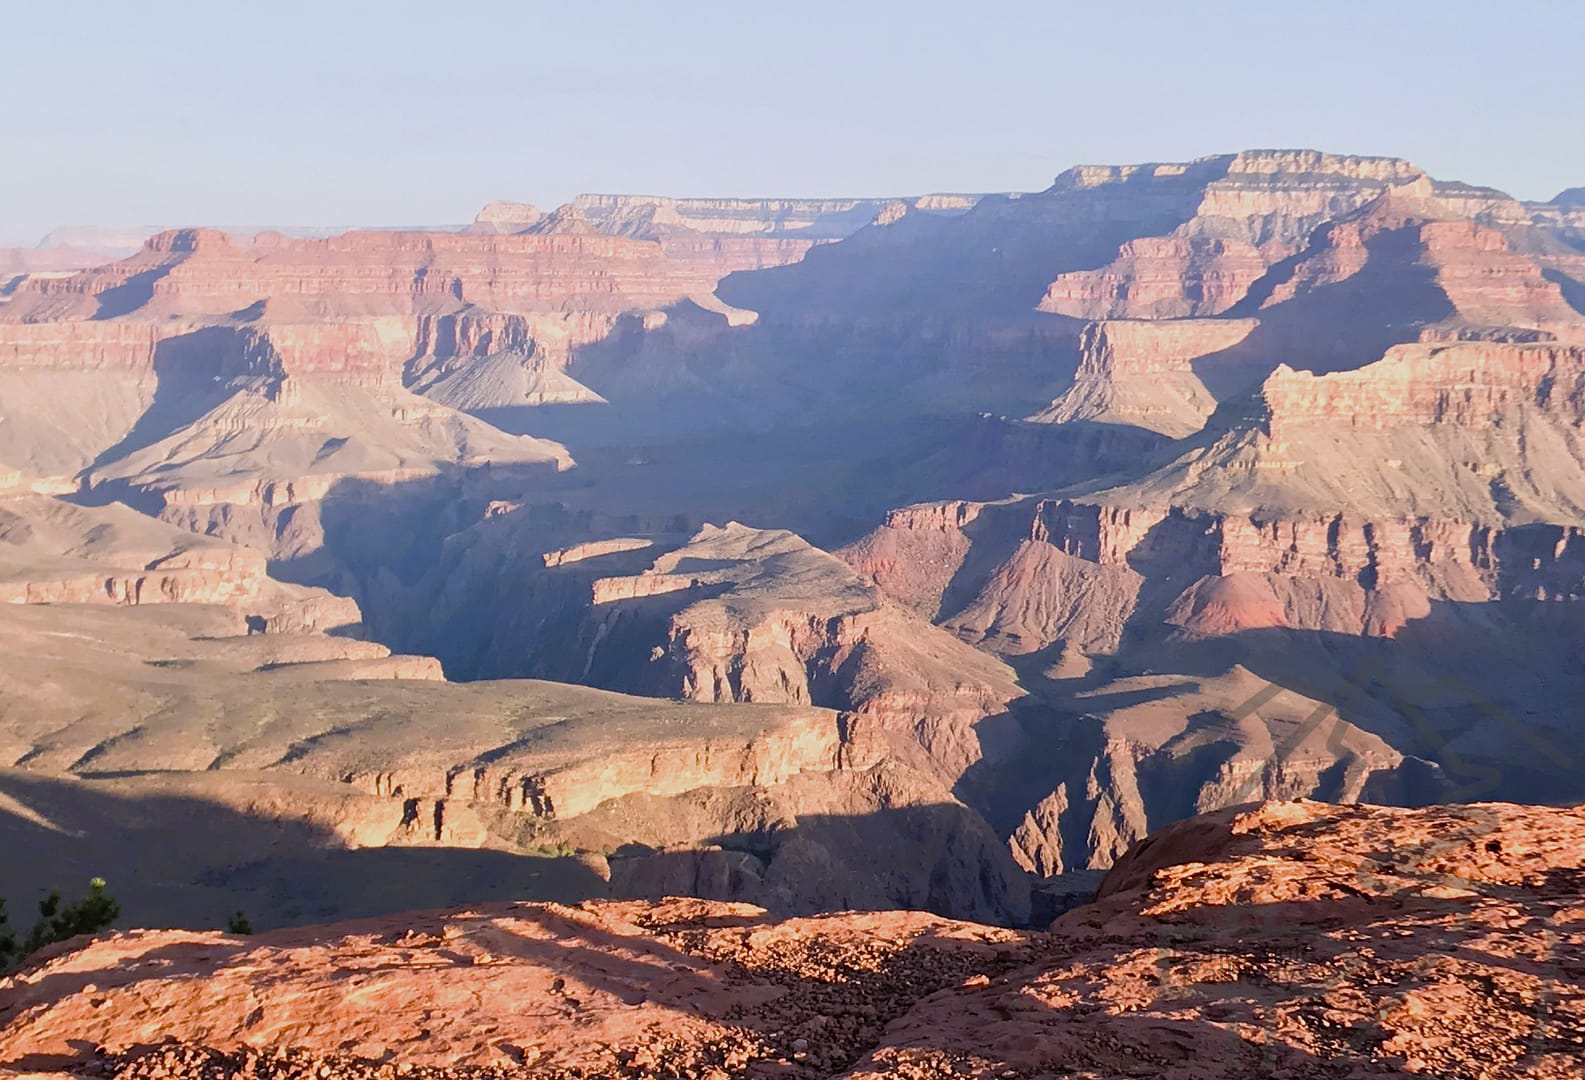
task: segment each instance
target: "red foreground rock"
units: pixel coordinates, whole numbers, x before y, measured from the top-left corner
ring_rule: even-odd
[[[1585,811],[1491,804],[1409,810],[1294,802],[1218,812],[1172,826],[1136,846],[1108,876],[1097,902],[1067,914],[1047,932],[1012,931],[901,911],[774,921],[752,906],[685,900],[652,903],[524,904],[425,913],[239,938],[199,932],[123,932],[45,954],[0,988],[0,1072],[114,1076],[931,1077],[1581,1077],[1585,1063]]]

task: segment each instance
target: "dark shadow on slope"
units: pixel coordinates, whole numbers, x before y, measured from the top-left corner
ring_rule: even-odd
[[[987,756],[970,768],[954,787],[954,796],[981,812],[1000,837],[1008,837],[1022,822],[1025,814],[1062,785],[1068,788],[1070,806],[1083,803],[1090,764],[1102,753],[1105,737],[1101,723],[1093,716],[1057,709],[1026,698],[1008,710],[1022,742],[1014,752]],[[1087,851],[1089,844],[1078,814],[1063,814],[1063,851],[1070,853]]]
[[[774,321],[816,317],[888,314],[1012,314],[1033,311],[1058,274],[1101,267],[1116,257],[1119,246],[1135,238],[1166,235],[1196,215],[1207,183],[1226,175],[1231,156],[1197,162],[1178,177],[1160,177],[1145,169],[1119,182],[1088,186],[1070,185],[1024,196],[988,196],[963,215],[949,219],[911,214],[892,224],[865,228],[840,243],[813,248],[799,264],[729,275],[716,290],[725,301]]]
[[[1585,315],[1585,281],[1574,278],[1554,269],[1542,269],[1542,278],[1557,285],[1565,300],[1575,311]]]
[[[996,836],[970,808],[948,802],[890,806],[860,814],[812,813],[710,837],[700,846],[653,851],[613,836],[610,883],[582,859],[509,850],[427,844],[347,848],[342,837],[314,824],[301,805],[319,797],[335,815],[335,801],[360,794],[323,783],[310,794],[292,773],[235,774],[240,790],[261,792],[266,810],[246,814],[184,785],[188,776],[213,785],[215,774],[142,773],[146,788],[112,787],[111,782],[10,771],[0,773],[0,835],[10,856],[0,868],[0,891],[15,916],[51,887],[69,892],[102,875],[123,907],[123,926],[219,928],[239,909],[260,929],[365,917],[466,903],[680,895],[757,903],[786,916],[841,910],[913,909],[1001,924],[1020,921],[1028,912],[1028,883]],[[656,814],[677,813],[680,841],[687,836],[689,796],[652,797],[652,812],[637,828],[654,828]],[[404,808],[395,796],[377,826],[395,833]],[[553,834],[564,824],[524,812],[519,817]],[[704,790],[693,798],[727,797],[734,788]],[[352,812],[378,817],[381,802]],[[579,818],[565,825],[576,835]]]
[[[94,876],[103,876],[123,909],[120,926],[219,928],[239,909],[260,929],[491,900],[544,899],[567,901],[605,895],[606,883],[578,860],[487,850],[432,846],[347,849],[340,838],[302,818],[253,816],[180,788],[177,773],[170,788],[136,795],[50,775],[0,771],[0,850],[0,891],[13,915],[27,913],[35,896],[52,887],[71,894]]]
[[[647,900],[679,895],[758,904],[777,916],[802,916],[834,911],[916,910],[996,925],[1022,925],[1029,912],[1029,879],[1013,862],[1002,842],[975,811],[942,798],[940,802],[891,805],[866,813],[797,813],[795,818],[772,818],[735,831],[710,836],[693,848],[655,850],[629,843],[611,856],[611,895]],[[772,788],[761,796],[777,806],[786,796]],[[838,777],[834,791],[846,790]],[[849,778],[861,786],[863,776]],[[723,788],[713,798],[731,793]]]
[[[154,284],[172,271],[174,265],[163,265],[131,275],[121,284],[98,293],[95,298],[98,306],[92,318],[96,320],[104,320],[126,315],[144,306],[153,298]]]
[[[1049,859],[1055,840],[1069,869],[1099,851],[1094,827],[1116,821],[1132,829],[1156,829],[1198,812],[1206,795],[1238,802],[1290,792],[1294,779],[1318,769],[1301,793],[1327,801],[1357,795],[1363,801],[1405,806],[1490,800],[1548,804],[1585,802],[1585,742],[1575,722],[1585,678],[1574,659],[1585,642],[1585,614],[1571,604],[1514,600],[1488,604],[1436,603],[1429,618],[1411,621],[1390,638],[1286,629],[1253,630],[1212,638],[1192,637],[1160,623],[1159,613],[1141,616],[1104,676],[1055,681],[1045,678],[1038,654],[1012,660],[1029,695],[1009,710],[1018,731],[1010,744],[1003,717],[977,724],[985,754],[955,785],[954,795],[983,814],[1000,835],[1008,838],[1024,825]],[[1297,720],[1270,720],[1271,756],[1259,770],[1224,775],[1223,768],[1250,740],[1239,723],[1267,715],[1268,704]],[[1247,701],[1229,701],[1208,711],[1196,696],[1198,682],[1220,679],[1240,665],[1261,679]],[[1166,706],[1140,728],[1104,729],[1105,717],[1152,702]],[[1179,676],[1164,686],[1108,692],[1107,683],[1134,675]],[[1393,767],[1371,759],[1371,750],[1350,728],[1378,737],[1404,759]],[[1184,711],[1203,709],[1172,729],[1171,703],[1183,695]],[[1533,541],[1552,551],[1554,531]],[[1323,704],[1321,711],[1300,704],[1294,694]],[[1024,820],[1051,797],[1040,818]],[[1139,754],[1134,737],[1154,749]]]
[[[623,317],[608,336],[573,350],[568,374],[606,399],[607,406],[562,406],[546,416],[552,426],[537,431],[575,444],[586,436],[605,446],[634,441],[661,443],[711,433],[760,435],[782,429],[839,424],[894,426],[923,417],[963,417],[984,413],[1023,416],[1039,410],[1070,382],[1077,363],[1078,320],[1026,310],[1010,314],[842,315],[827,312],[812,318],[763,318],[749,325],[730,326],[726,317],[686,302],[666,309],[666,324],[648,327],[637,317]],[[502,419],[518,428],[533,421],[523,414]],[[480,414],[496,420],[495,409]]]
[[[755,438],[735,436],[589,453],[573,446],[581,465],[561,475],[542,470],[478,469],[393,484],[343,479],[318,503],[259,509],[260,525],[238,526],[237,540],[268,547],[277,536],[323,536],[322,546],[271,564],[272,575],[295,583],[319,585],[358,600],[373,637],[399,651],[438,654],[453,677],[548,675],[579,680],[578,667],[537,665],[533,657],[547,635],[564,634],[567,608],[587,609],[592,578],[636,573],[703,524],[735,520],[759,528],[788,528],[828,551],[865,534],[892,507],[944,497],[999,497],[1012,485],[1039,489],[1126,462],[1161,441],[1158,436],[1096,425],[1032,425],[974,418],[967,420],[916,420],[890,427],[858,428],[843,424],[782,430]],[[656,546],[639,554],[607,557],[546,572],[543,553],[587,541],[626,536],[656,539]]]
[[[1290,282],[1300,267],[1326,252],[1325,225],[1302,252],[1272,267],[1227,314],[1234,317],[1257,317],[1261,324],[1234,348],[1194,360],[1192,367],[1209,386],[1225,368],[1236,367],[1258,376],[1250,381],[1229,381],[1222,394],[1240,394],[1259,382],[1258,371],[1247,362],[1252,357],[1265,359],[1270,370],[1280,362],[1296,369],[1319,373],[1356,369],[1380,359],[1389,347],[1418,340],[1421,328],[1453,318],[1457,313],[1437,280],[1435,266],[1421,264],[1418,224],[1382,231],[1366,241],[1367,258],[1361,269],[1344,279],[1318,287],[1300,286],[1296,296],[1266,308],[1278,288]]]
[[[154,444],[198,420],[237,392],[230,380],[248,372],[242,337],[234,329],[212,326],[158,342],[152,363],[157,385],[150,406],[119,442],[100,453],[84,472],[89,474]]]
[[[1183,637],[1164,627],[1155,647],[1135,641],[1129,658],[1135,663],[1148,656],[1151,669],[1210,678],[1239,664],[1271,684],[1333,706],[1337,717],[1382,739],[1398,752],[1435,764],[1435,778],[1406,774],[1400,791],[1380,784],[1370,794],[1390,802],[1502,800],[1526,803],[1585,802],[1585,745],[1574,722],[1579,700],[1585,697],[1585,676],[1572,658],[1585,643],[1585,615],[1564,604],[1524,601],[1465,604],[1434,602],[1430,616],[1409,622],[1392,638],[1282,629],[1252,630],[1216,638]],[[1116,706],[1102,697],[1095,706]]]

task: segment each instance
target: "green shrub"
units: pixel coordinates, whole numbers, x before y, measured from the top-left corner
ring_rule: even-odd
[[[229,919],[226,926],[226,932],[235,935],[250,935],[254,932],[251,922],[242,911],[236,911]]]
[[[0,899],[0,970],[8,969],[20,960],[41,948],[81,934],[94,933],[109,927],[120,914],[120,904],[106,893],[106,882],[99,877],[89,882],[89,894],[75,903],[63,906],[60,893],[54,890],[39,905],[40,918],[20,945],[5,916],[4,902]]]
[[[5,901],[0,898],[0,971],[6,970],[16,957],[19,947],[14,933],[9,927],[5,910]]]

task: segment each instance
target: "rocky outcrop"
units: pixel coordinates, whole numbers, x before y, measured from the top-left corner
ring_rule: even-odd
[[[1036,419],[1051,422],[1087,420],[1134,424],[1180,438],[1200,429],[1217,406],[1244,396],[1278,364],[1321,372],[1365,367],[1393,346],[1412,341],[1486,340],[1514,343],[1577,340],[1585,333],[1579,312],[1565,294],[1571,280],[1557,262],[1566,246],[1531,239],[1526,209],[1499,193],[1436,183],[1414,170],[1380,173],[1359,164],[1332,163],[1338,180],[1352,175],[1350,194],[1310,221],[1314,232],[1264,240],[1236,238],[1242,228],[1256,226],[1280,201],[1288,163],[1271,165],[1273,188],[1227,219],[1205,208],[1168,236],[1130,240],[1108,267],[1059,275],[1048,290],[1043,311],[1108,320],[1085,328],[1075,383]],[[1142,182],[1143,172],[1127,172],[1075,181],[1078,188]],[[1415,422],[1399,415],[1371,412],[1368,423]],[[1205,185],[1207,206],[1220,200],[1218,179]],[[1195,318],[1222,314],[1258,317],[1258,321]]]
[[[1215,510],[1178,504],[1124,502],[1104,493],[1101,500],[1026,497],[987,504],[928,504],[895,512],[873,534],[841,551],[859,573],[969,642],[1005,656],[1032,694],[1005,728],[981,726],[989,750],[970,767],[957,790],[992,822],[1023,866],[1042,875],[1105,865],[1145,832],[1180,816],[1257,796],[1417,801],[1472,782],[1470,760],[1448,750],[1462,710],[1479,709],[1483,759],[1498,778],[1520,769],[1500,747],[1515,731],[1545,729],[1564,742],[1560,697],[1536,708],[1533,691],[1473,690],[1468,668],[1497,653],[1534,656],[1539,670],[1551,670],[1579,615],[1561,601],[1580,595],[1585,566],[1572,526],[1489,522],[1460,516]],[[1036,720],[1041,699],[1076,718],[1061,724]]]
[[[338,838],[401,845],[585,846],[595,876],[643,891],[687,887],[784,906],[816,903],[803,881],[833,882],[822,903],[886,897],[1013,910],[997,846],[1040,875],[1103,865],[1155,825],[1253,793],[1412,802],[1459,789],[1458,762],[1497,767],[1505,794],[1574,798],[1578,781],[1484,706],[1524,717],[1517,729],[1572,751],[1574,599],[1585,596],[1585,459],[1577,212],[1430,178],[1398,160],[1262,150],[1177,164],[1074,169],[1040,194],[913,200],[684,200],[591,196],[552,212],[495,205],[470,232],[361,232],[315,238],[172,229],[117,264],[7,284],[0,319],[0,491],[124,501],[201,536],[248,545],[286,574],[356,597],[392,653],[260,658],[226,673],[289,719],[214,692],[270,736],[225,747],[195,720],[188,746],[121,722],[172,695],[161,666],[138,672],[122,712],[74,720],[29,697],[6,760],[129,772],[166,757],[200,773],[233,752],[254,768],[357,789]],[[143,557],[18,559],[18,599],[126,601],[135,617],[217,601],[281,638],[334,624],[352,601],[296,592],[276,604],[260,565],[175,546]],[[789,719],[717,729],[664,709],[585,756],[583,745],[511,711],[495,689],[429,686],[434,649],[456,678],[539,675],[723,708],[810,710],[808,744]],[[866,835],[866,849],[905,850],[921,870],[864,877],[833,819],[942,805]],[[564,423],[593,455],[581,474],[562,447],[516,434]],[[1359,671],[1424,672],[1424,692],[1352,687]],[[1544,690],[1506,691],[1485,669],[1539,672]],[[369,749],[363,731],[446,751]],[[848,545],[834,559],[786,529]],[[221,663],[187,647],[158,661]],[[910,836],[946,834],[965,859]],[[757,435],[712,443],[723,427]]]
[[[938,615],[945,593],[968,552],[971,543],[963,531],[978,515],[983,507],[979,503],[955,501],[906,507],[889,511],[881,525],[852,544],[835,553],[863,578],[876,584],[890,599],[931,620]]]
[[[1153,381],[1125,380],[1115,393],[1078,386],[1057,419],[1102,417],[1115,396],[1126,424],[1130,409],[1178,438],[1197,429],[1210,406],[1245,392],[1278,363],[1321,371],[1358,367],[1431,326],[1518,327],[1560,334],[1580,320],[1555,280],[1568,244],[1523,238],[1525,210],[1515,219],[1496,194],[1465,198],[1405,161],[1304,152],[1256,151],[1174,164],[1073,169],[1042,193],[982,199],[963,215],[944,221],[894,206],[879,224],[784,267],[723,280],[720,297],[761,317],[755,335],[722,336],[708,348],[667,353],[668,379],[658,387],[684,409],[699,378],[736,398],[756,378],[781,388],[792,384],[825,413],[856,397],[930,413],[967,394],[998,412],[1037,413],[1071,385],[1080,320],[1201,320],[1207,317],[1260,318],[1238,355],[1248,365],[1196,364],[1194,374]],[[622,365],[601,361],[600,387],[657,378],[656,359]],[[1015,364],[995,346],[1018,334],[1028,338],[1027,357]],[[772,365],[741,369],[747,338]],[[1021,380],[1001,381],[1015,367]]]
[[[864,584],[845,564],[787,532],[754,530],[732,522],[724,527],[705,526],[688,544],[660,557],[640,575],[594,581],[594,604],[566,654],[544,673],[566,673],[576,663],[583,677],[617,689],[710,702],[807,702],[853,712],[924,743],[943,776],[955,776],[980,756],[972,725],[1002,710],[1019,695],[1010,671],[927,622],[887,602],[876,588]]]
[[[1102,271],[1078,271],[1057,276],[1040,302],[1040,310],[1087,319],[1204,317],[1221,314],[1236,304],[1265,273],[1268,265],[1254,246],[1236,237],[1175,236],[1143,238],[1123,244],[1117,259]]]
[[[548,568],[555,568],[614,553],[641,550],[651,547],[654,541],[648,538],[625,537],[605,540],[590,541],[547,552],[542,555],[544,565]],[[594,603],[602,602],[597,592]]]
[[[6,325],[0,333],[0,365],[8,370],[76,368],[94,370],[129,370],[141,373],[151,370],[156,347],[161,340],[181,334],[188,327],[165,327],[147,324],[60,320]]]
[[[827,1075],[851,1063],[920,997],[1034,957],[1030,935],[902,912],[778,923],[751,905],[673,901],[657,903],[499,906],[342,925],[328,932],[253,939],[277,978],[268,1009],[299,1031],[292,1048],[335,1059],[329,1039],[377,1059],[390,1047],[393,1068],[499,1065],[544,1075],[571,1069],[592,1077],[641,1075],[658,1069],[750,1073],[781,1059],[798,1075]],[[253,949],[223,935],[177,931],[129,935],[70,960],[56,959],[55,971],[87,972],[121,954],[126,973],[144,970],[133,958],[161,948],[171,955],[170,975],[202,969],[215,1001],[210,1041],[218,1051],[269,1046],[275,1039],[244,1036],[245,1013],[231,1017],[233,994],[247,994],[237,966]],[[413,1057],[417,1031],[402,1006],[354,1013],[341,1005],[317,1009],[305,1028],[293,1017],[353,949],[375,962],[389,948],[418,962],[388,964],[377,979],[383,1000],[428,1000],[436,1018],[427,1024],[427,1048]],[[156,1029],[187,1037],[179,1006],[154,985],[90,974],[114,1003],[96,1029],[116,1049],[158,1039]],[[79,1019],[65,997],[45,999],[30,975],[4,998],[8,1022],[13,1013],[55,1017],[56,1030],[76,1036]],[[12,1055],[38,1060],[55,1052],[30,1021],[8,1023]],[[139,987],[153,995],[152,1017],[134,1028],[122,1020],[121,1003]],[[455,946],[469,963],[435,968],[423,960],[427,952],[441,961]],[[827,974],[824,993],[819,991],[821,958],[852,957]],[[488,1002],[518,1001],[515,1021]],[[575,1040],[563,1033],[574,1013],[581,1017]],[[273,1068],[267,1053],[253,1065],[264,1076]],[[544,1001],[550,1010],[522,1010],[523,1001]],[[479,1003],[504,1019],[487,1021]],[[190,1075],[178,1062],[172,1075]]]
[[[888,1043],[850,1075],[878,1076],[950,1061],[970,1075],[994,1075],[994,1069],[1141,1071],[1122,1050],[1089,1049],[1085,1036],[1120,1035],[1116,1019],[1137,1010],[1162,1018],[1123,1043],[1136,1050],[1155,1034],[1173,1048],[1157,1050],[1162,1065],[1185,1076],[1348,1075],[1564,1077],[1572,1068],[1575,1013],[1558,1014],[1541,1003],[1574,993],[1564,951],[1531,947],[1536,939],[1553,941],[1555,912],[1579,905],[1579,862],[1563,840],[1580,827],[1579,812],[1493,805],[1408,811],[1275,803],[1193,820],[1142,843],[1104,882],[1101,902],[1068,914],[1053,929],[1078,955],[1058,963],[1065,998],[1029,1021],[1035,1030],[1000,1029],[1002,1008],[1027,1000],[1028,984],[992,982],[976,1005],[946,998],[899,1023]],[[931,1033],[950,1021],[964,1023],[962,1038],[942,1040]],[[1197,1058],[1211,1040],[1224,1049],[1214,1064]],[[1091,994],[1108,1004],[1093,1014],[1081,1007]],[[1256,1043],[1232,1032],[1260,1032]]]
[[[1124,242],[1108,265],[1058,275],[1047,288],[1040,310],[1088,319],[1174,319],[1220,315],[1237,305],[1274,264],[1298,250],[1316,227],[1329,219],[1347,213],[1389,192],[1430,184],[1421,170],[1396,159],[1349,157],[1311,152],[1254,151],[1181,165],[1075,169],[1058,178],[1057,189],[1071,192],[1115,185],[1161,187],[1195,171],[1206,175],[1201,197],[1188,219],[1165,235],[1141,237]]]
[[[1279,441],[1292,429],[1308,425],[1377,432],[1410,425],[1446,425],[1485,431],[1523,408],[1573,428],[1585,421],[1585,347],[1549,343],[1462,342],[1450,344],[1422,344],[1394,347],[1379,361],[1355,371],[1316,375],[1280,367],[1262,386],[1260,393],[1268,414],[1266,430]]]
[[[918,598],[922,587],[901,568],[917,565],[912,553],[940,548],[953,554],[932,596],[942,607],[940,623],[967,639],[1013,655],[1065,641],[1097,654],[1115,653],[1141,587],[1147,582],[1183,592],[1168,621],[1199,632],[1228,632],[1240,623],[1377,634],[1403,623],[1382,612],[1426,611],[1430,598],[1477,603],[1522,590],[1533,573],[1570,581],[1576,555],[1569,528],[1506,532],[1478,522],[1432,518],[1374,520],[1350,513],[1273,517],[1218,514],[1181,508],[1132,507],[1065,500],[1031,499],[994,507],[923,506],[896,512],[870,536],[840,553],[862,574],[902,602]],[[1278,577],[1323,590],[1332,600],[1305,601]],[[943,509],[965,525],[940,528]],[[1204,614],[1245,607],[1249,615]],[[910,557],[882,558],[897,551]]]
[[[250,338],[263,340],[291,372],[413,387],[472,408],[600,399],[563,375],[574,349],[609,336],[623,312],[653,312],[695,297],[707,303],[718,279],[734,271],[773,266],[802,257],[810,240],[685,234],[658,240],[547,229],[525,232],[490,226],[470,233],[358,232],[325,238],[298,238],[269,232],[244,240],[213,230],[176,230],[158,234],[136,256],[66,278],[24,278],[0,310],[0,366],[103,367],[167,374],[166,352],[203,353],[186,361],[211,369],[215,352],[248,352]],[[523,212],[497,208],[508,219]]]
[[[1201,430],[1220,400],[1256,385],[1267,370],[1261,359],[1238,349],[1259,323],[1252,319],[1177,319],[1169,321],[1110,321],[1087,324],[1080,336],[1080,361],[1072,387],[1031,420],[1048,423],[1084,421],[1132,425],[1176,438]]]
[[[1585,500],[1585,459],[1578,440],[1581,355],[1579,346],[1533,331],[1447,335],[1421,330],[1426,340],[1390,347],[1382,358],[1354,369],[1319,374],[1280,366],[1262,384],[1257,401],[1227,416],[1232,423],[1145,476],[1107,492],[1102,500],[1125,504],[1178,505],[1216,512],[1255,512],[1268,517],[1346,511],[1377,522],[1407,516],[1463,520],[1488,525],[1545,521],[1573,525]]]
[[[1030,539],[1019,545],[1008,559],[993,570],[975,600],[941,624],[963,640],[1003,655],[1031,654],[1060,641],[1064,649],[1080,655],[1110,654],[1118,649],[1143,579],[1134,570],[1116,564],[1104,566],[1068,554],[1052,543]]]
[[[471,233],[497,234],[523,232],[542,221],[546,215],[532,204],[507,201],[494,201],[482,208],[467,231]]]
[[[496,803],[510,811],[530,814],[550,820],[571,819],[594,811],[604,803],[637,795],[666,798],[705,788],[775,787],[805,772],[831,772],[845,763],[840,728],[829,713],[810,710],[782,717],[746,738],[731,726],[710,726],[702,713],[693,718],[699,721],[683,738],[646,740],[626,747],[613,738],[601,754],[559,758],[543,750],[513,754],[483,753],[475,762],[460,762],[445,769],[444,795],[482,804]],[[425,785],[403,784],[407,791],[422,791],[434,784],[434,777]]]
[[[0,991],[7,1058],[61,1075],[93,1069],[131,1080],[241,1072],[268,1078],[309,1074],[376,1078],[382,1069],[446,1078],[483,1065],[539,1076],[631,1077],[655,1073],[883,1077],[1169,1074],[1189,1078],[1412,1076],[1560,1079],[1574,1075],[1585,1021],[1580,1005],[1581,811],[1491,804],[1406,811],[1277,801],[1196,818],[1139,843],[1103,882],[1100,900],[1067,913],[1046,933],[1007,931],[903,911],[778,921],[753,906],[682,900],[628,903],[482,905],[240,938],[208,931],[122,931],[47,952]],[[341,991],[350,981],[385,1003],[372,1011]]]
[[[440,662],[432,657],[397,655],[388,655],[379,657],[355,658],[321,661],[300,661],[292,665],[294,677],[322,677],[346,680],[393,680],[443,682],[445,678]]]
[[[357,630],[362,618],[355,602],[320,590],[284,584],[269,577],[264,553],[164,525],[118,505],[89,508],[42,496],[0,500],[0,604],[101,604],[131,606],[155,604],[199,604],[224,606],[245,615],[256,629],[267,632],[315,630],[349,633]]]
[[[1461,599],[1484,599],[1497,594],[1504,569],[1521,574],[1530,556],[1515,551],[1513,566],[1504,566],[1504,531],[1457,520],[1409,519],[1374,522],[1354,514],[1300,515],[1278,519],[1058,500],[1031,500],[993,509],[1012,528],[1024,521],[1030,540],[1094,568],[1135,569],[1148,574],[1169,566],[1181,576],[1271,573],[1302,577],[1330,577],[1375,587],[1412,581],[1439,596]],[[864,566],[865,547],[844,550],[884,588],[893,579],[888,565]],[[1569,548],[1565,530],[1554,530],[1560,553]],[[963,530],[958,532],[965,547],[972,538]],[[975,591],[984,585],[960,582]]]
[[[1514,251],[1501,229],[1456,216],[1422,187],[1389,194],[1319,230],[1309,248],[1292,264],[1276,272],[1257,292],[1261,307],[1270,308],[1354,281],[1356,301],[1364,305],[1356,317],[1451,319],[1473,326],[1540,327],[1578,322],[1578,314],[1564,300],[1556,284],[1546,279],[1538,265]]]
[[[8,322],[100,317],[144,319],[153,314],[222,317],[267,300],[328,320],[459,312],[466,308],[520,314],[575,310],[615,312],[664,306],[692,294],[709,294],[715,281],[730,271],[777,264],[803,255],[806,241],[683,237],[671,244],[613,236],[546,232],[504,235],[407,232],[355,232],[317,240],[262,233],[246,245],[213,230],[176,230],[151,237],[139,255],[68,278],[28,279],[17,288],[3,318]]]
[[[1257,245],[1302,243],[1321,221],[1346,213],[1399,186],[1424,181],[1424,171],[1403,159],[1341,155],[1305,150],[1249,150],[1241,153],[1203,158],[1187,163],[1075,167],[1058,176],[1051,191],[1062,193],[1131,185],[1143,191],[1166,189],[1185,177],[1197,183],[1199,190],[1194,215],[1237,222],[1247,241]]]

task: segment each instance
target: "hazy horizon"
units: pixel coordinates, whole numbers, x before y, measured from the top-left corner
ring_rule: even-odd
[[[324,226],[461,224],[492,199],[554,206],[581,192],[730,196],[875,196],[943,191],[1040,190],[1069,165],[1175,161],[1263,146],[1404,157],[1435,174],[1542,201],[1585,181],[1585,143],[1565,136],[1579,97],[1569,51],[1585,34],[1585,9],[1524,0],[1506,8],[1505,26],[1524,26],[1522,65],[1472,46],[1487,5],[1407,2],[1382,11],[1354,0],[1294,12],[1239,0],[1185,7],[1150,3],[1121,14],[1092,5],[1013,3],[971,16],[949,4],[802,4],[794,15],[701,3],[682,11],[621,2],[552,5],[347,3],[327,11],[295,0],[245,12],[174,0],[135,7],[105,1],[65,8],[10,11],[3,83],[17,102],[1,138],[0,245],[31,245],[59,226],[243,225]]]

